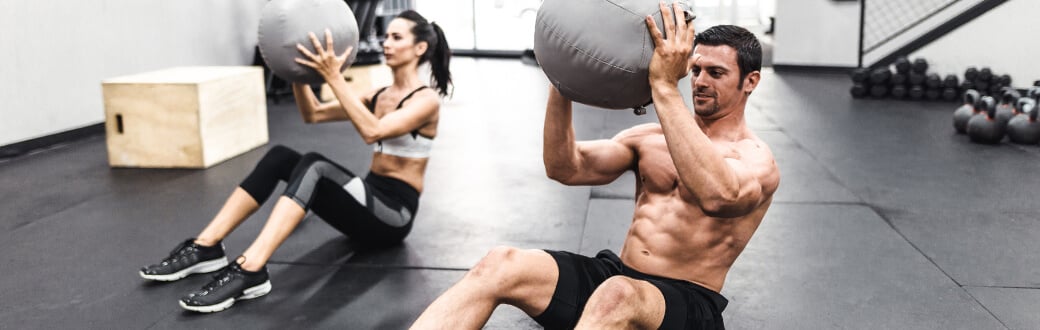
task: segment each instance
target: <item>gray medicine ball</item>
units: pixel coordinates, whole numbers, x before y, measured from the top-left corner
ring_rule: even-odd
[[[260,52],[268,67],[278,76],[288,81],[300,83],[323,83],[323,77],[313,69],[295,62],[295,58],[306,58],[295,46],[300,43],[314,54],[313,42],[309,39],[308,32],[314,32],[323,47],[326,46],[324,30],[329,29],[332,34],[336,54],[342,54],[349,46],[354,48],[341,69],[346,69],[356,56],[359,39],[358,24],[349,6],[343,0],[273,0],[266,4],[262,11],[258,32]]]
[[[654,47],[653,41],[645,22],[646,15],[653,15],[659,30],[664,28],[658,0],[544,0],[537,14],[534,41],[534,51],[539,64],[550,82],[566,97],[577,102],[608,109],[623,109],[640,107],[651,102],[651,92],[648,79],[648,70]],[[691,12],[689,4],[681,1],[683,9],[687,12]],[[671,10],[671,1],[666,1],[667,6]],[[678,17],[684,17],[681,12]]]

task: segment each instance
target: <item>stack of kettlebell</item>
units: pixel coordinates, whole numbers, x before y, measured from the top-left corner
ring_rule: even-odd
[[[984,94],[974,89],[968,89],[962,96],[963,104],[954,111],[953,118],[953,125],[958,134],[967,134],[972,142],[986,144],[995,144],[1000,143],[1006,135],[1012,143],[1020,144],[1035,145],[1040,141],[1040,125],[1037,121],[1039,110],[1037,106],[1040,102],[1040,86],[1035,86],[1027,91],[1025,96],[1020,95],[1019,91],[1010,87],[1001,88],[998,98]]]
[[[899,57],[890,65],[873,68],[858,68],[853,70],[851,74],[853,85],[850,90],[853,97],[858,98],[866,97],[919,100],[939,100],[954,101],[960,93],[960,81],[958,77],[952,74],[942,77],[936,73],[928,73],[929,63],[925,58],[918,58],[912,61],[905,57]]]
[[[965,70],[963,80],[953,73],[943,76],[933,72],[929,73],[929,62],[923,58],[917,58],[912,61],[905,57],[898,57],[892,64],[871,68],[856,68],[850,74],[853,84],[849,93],[855,98],[862,98],[866,97],[917,100],[934,100],[953,101],[970,89],[974,89],[982,96],[992,96],[999,101],[1005,88],[1010,88],[1012,81],[1011,75],[1005,74],[997,74],[987,67],[980,69],[972,66]]]

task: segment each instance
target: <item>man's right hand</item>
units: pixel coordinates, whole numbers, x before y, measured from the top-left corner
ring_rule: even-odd
[[[671,85],[677,85],[678,81],[688,74],[690,66],[690,55],[692,51],[695,35],[694,27],[691,21],[688,25],[685,19],[673,20],[673,12],[686,15],[678,2],[674,2],[670,10],[662,1],[660,7],[664,25],[664,34],[659,30],[651,15],[646,17],[646,24],[649,28],[655,47],[649,66],[649,76],[651,85],[656,82]]]

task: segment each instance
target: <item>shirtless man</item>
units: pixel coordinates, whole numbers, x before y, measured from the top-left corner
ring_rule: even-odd
[[[606,249],[592,258],[561,251],[527,250],[505,247],[495,248],[458,282],[430,305],[412,327],[420,329],[479,329],[499,303],[516,306],[547,328],[605,329],[610,328],[723,329],[721,314],[728,301],[720,294],[727,272],[750,239],[766,213],[779,182],[779,173],[770,149],[745,125],[744,114],[747,99],[760,80],[761,48],[753,34],[736,26],[715,26],[694,37],[694,29],[682,20],[673,23],[671,12],[662,4],[666,32],[663,36],[652,19],[646,18],[656,46],[650,67],[652,94],[660,124],[645,124],[626,129],[609,140],[575,142],[571,119],[571,102],[551,88],[544,127],[544,163],[549,177],[567,185],[599,185],[611,182],[630,169],[639,177],[636,187],[635,212],[619,257]],[[687,109],[677,87],[678,80],[693,70],[694,115]]]

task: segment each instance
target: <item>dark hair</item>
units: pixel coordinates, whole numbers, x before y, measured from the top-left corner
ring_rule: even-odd
[[[449,86],[453,85],[449,67],[451,56],[451,52],[443,31],[436,23],[430,23],[421,15],[413,10],[407,10],[396,16],[416,23],[410,30],[415,37],[414,43],[425,42],[429,45],[426,51],[419,60],[420,64],[430,61],[431,65],[432,77],[435,83],[435,87],[441,96],[445,96],[449,94]]]
[[[761,70],[762,54],[761,45],[756,36],[747,30],[741,27],[732,25],[717,25],[697,34],[694,43],[694,48],[699,44],[710,46],[718,46],[723,45],[733,47],[737,52],[737,62],[740,72],[740,82],[737,88],[743,88],[743,83],[748,74],[752,72]]]

